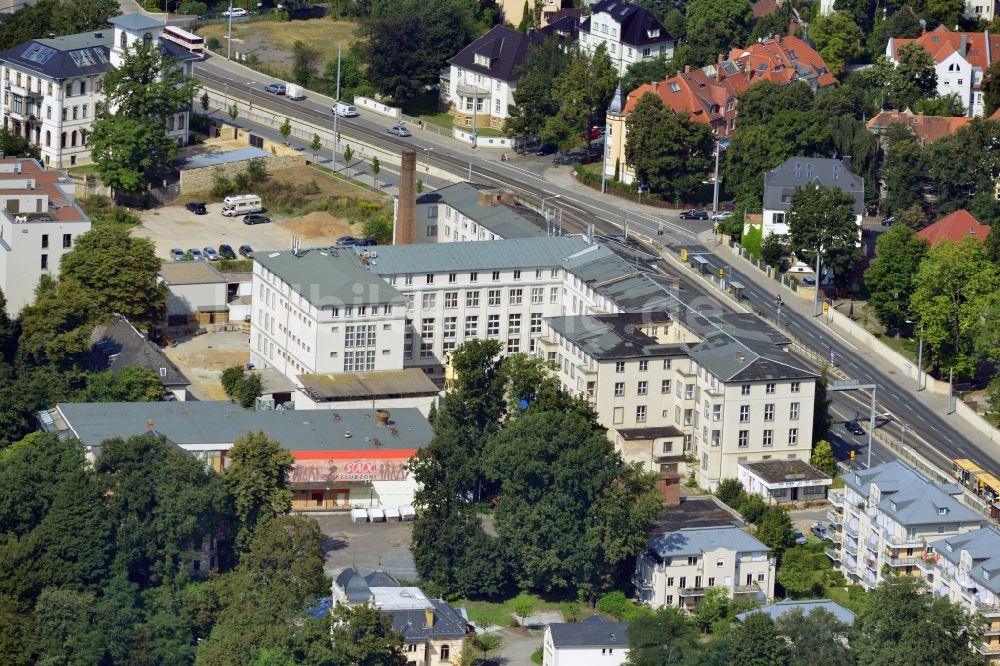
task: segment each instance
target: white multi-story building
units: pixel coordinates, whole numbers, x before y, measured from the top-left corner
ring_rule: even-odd
[[[545,218],[526,207],[517,204],[512,193],[488,185],[460,182],[417,196],[415,210],[417,243],[496,240],[541,237],[547,235]],[[398,213],[398,197],[394,201],[394,208]]]
[[[0,53],[0,66],[3,70],[4,91],[1,110],[5,128],[26,139],[40,150],[42,162],[47,166],[66,167],[91,162],[87,140],[99,103],[103,101],[102,86],[104,76],[121,62],[125,50],[136,42],[157,43],[164,52],[176,60],[186,75],[192,75],[196,56],[160,37],[164,22],[140,14],[128,14],[111,19],[112,29],[65,36],[34,39]],[[167,117],[168,135],[180,145],[187,144],[190,109],[186,107]]]
[[[983,642],[974,647],[987,664],[1000,664],[1000,533],[994,525],[975,530],[934,541],[929,546],[924,556],[917,560],[917,564],[935,595],[945,597],[965,607],[968,612],[982,615],[986,623]]]
[[[400,292],[362,267],[363,256],[356,255],[352,247],[341,250],[310,250],[259,252],[254,254],[253,281],[253,310],[250,333],[251,361],[258,367],[273,367],[289,378],[302,374],[393,370],[403,368],[404,299]]]
[[[928,544],[941,538],[964,534],[980,528],[984,523],[979,515],[960,501],[963,490],[959,484],[936,484],[897,460],[864,470],[855,471],[844,476],[844,492],[830,491],[829,498],[835,509],[828,514],[838,531],[832,534],[839,542],[836,547],[826,549],[827,554],[849,579],[870,590],[885,579],[884,566],[897,575],[920,577],[922,573],[920,561],[926,556]]]
[[[599,45],[604,44],[619,76],[623,76],[631,64],[645,60],[660,57],[671,60],[678,40],[668,33],[664,27],[647,9],[623,0],[603,0],[592,6],[590,15],[581,22],[579,29],[579,42],[582,49],[592,55]]]
[[[579,622],[567,623],[551,623],[546,626],[543,637],[542,658],[542,666],[621,666],[627,661],[629,653],[628,623],[610,621],[596,614]]]
[[[658,535],[651,539],[648,551],[637,559],[636,573],[633,581],[643,602],[653,607],[675,606],[691,610],[709,588],[717,587],[725,589],[731,597],[749,594],[755,601],[762,602],[774,597],[775,559],[770,556],[770,549],[752,535],[734,525],[716,525],[705,527],[690,527]]]
[[[897,62],[899,50],[903,46],[915,43],[925,48],[934,60],[937,83],[937,92],[939,96],[957,95],[966,110],[966,115],[978,117],[983,115],[985,108],[981,86],[982,79],[990,66],[1000,58],[1000,36],[984,32],[952,32],[942,25],[913,39],[901,38],[890,38],[886,48],[886,55],[893,63]],[[975,14],[976,6],[989,8],[989,13],[993,13],[993,0],[966,0],[966,13],[971,8],[975,16],[982,16],[985,12]]]
[[[798,188],[816,185],[836,188],[851,196],[854,202],[853,210],[858,228],[858,238],[860,243],[862,218],[864,211],[864,180],[851,171],[851,158],[846,156],[838,159],[807,157],[790,157],[781,164],[765,173],[764,182],[762,236],[777,235],[787,235],[789,231],[788,214],[793,196]]]
[[[62,256],[71,250],[77,237],[91,229],[91,220],[73,200],[74,183],[63,171],[46,170],[35,159],[0,159],[0,288],[6,298],[8,314],[13,316],[34,300],[34,291],[42,275],[58,276]]]

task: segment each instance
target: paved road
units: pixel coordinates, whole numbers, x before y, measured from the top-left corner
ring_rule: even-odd
[[[746,270],[738,259],[728,260],[723,253],[729,248],[715,246],[706,222],[680,221],[674,212],[652,209],[615,197],[605,197],[568,177],[568,167],[552,167],[551,158],[520,158],[501,164],[497,151],[477,150],[431,132],[414,128],[415,136],[401,139],[384,132],[394,121],[367,112],[361,118],[339,119],[341,137],[358,137],[377,146],[395,150],[408,146],[418,150],[418,161],[461,173],[469,172],[474,180],[498,183],[512,190],[527,204],[555,211],[558,226],[564,233],[584,233],[589,223],[602,234],[638,233],[656,239],[668,254],[677,254],[682,247],[706,260],[710,274],[726,267],[728,279],[744,284],[744,300],[767,319],[778,320],[775,297],[781,287],[755,269]],[[945,416],[945,397],[915,392],[911,381],[897,375],[897,371],[870,352],[864,351],[839,336],[828,326],[808,313],[812,306],[786,293],[780,315],[780,327],[825,360],[832,355],[840,372],[851,378],[878,385],[877,411],[886,415],[878,424],[895,429],[905,423],[907,442],[943,469],[950,469],[949,458],[969,457],[994,473],[1000,473],[1000,451],[980,437],[957,416]],[[254,88],[254,102],[281,114],[332,126],[330,99],[312,92],[306,100],[295,102],[272,96],[262,97],[261,88],[273,80],[212,54],[195,71],[204,82],[220,88],[228,84],[228,92],[245,100]],[[665,275],[680,274],[685,302],[693,309],[709,312],[732,309],[731,303],[686,270],[661,260],[654,268]],[[836,394],[834,414],[841,419],[854,418],[857,411],[866,418],[871,398],[856,391]],[[866,442],[857,441],[836,426],[834,442],[842,458],[848,450],[856,450],[860,457],[867,457]],[[891,457],[877,448],[872,453],[872,463]]]

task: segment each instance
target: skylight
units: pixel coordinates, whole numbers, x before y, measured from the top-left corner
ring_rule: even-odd
[[[56,52],[54,49],[34,42],[22,53],[22,58],[44,65]]]

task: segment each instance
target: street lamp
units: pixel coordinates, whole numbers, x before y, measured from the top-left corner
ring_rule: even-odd
[[[232,33],[232,29],[233,7],[232,0],[230,0],[229,4],[228,13],[228,26],[227,49],[227,61],[231,59]]]
[[[339,115],[336,111],[333,115],[333,132],[332,143],[333,147],[332,154],[332,171],[336,174],[337,168],[337,154],[339,139],[338,121]],[[336,93],[335,102],[338,109],[340,101],[341,66],[342,50],[342,43],[338,43],[338,55],[337,76]],[[345,168],[348,167],[345,159]]]
[[[721,151],[728,149],[729,143],[728,138],[716,139],[714,178],[713,197],[713,215],[718,214],[720,189],[719,180],[720,156]]]
[[[542,216],[546,219],[547,227],[547,235],[551,235],[551,229],[549,224],[549,220],[545,213],[545,200],[558,198],[560,197],[559,193],[541,198],[540,207]]]
[[[247,82],[249,93],[249,104],[248,117],[250,112],[252,114],[252,85],[256,82],[252,81]]]
[[[919,391],[923,389],[922,364],[923,330],[923,324],[920,320],[918,329],[919,333],[918,354],[918,370],[916,379],[917,385],[917,390]],[[911,324],[917,324],[917,321],[906,320],[906,323]]]

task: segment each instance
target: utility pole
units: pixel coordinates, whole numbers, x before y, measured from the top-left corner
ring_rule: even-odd
[[[230,0],[229,4],[228,15],[228,28],[227,51],[227,61],[231,59],[232,35],[232,27],[233,9],[232,0]]]
[[[954,368],[952,367],[949,373],[949,401],[948,414],[954,413],[956,410],[953,387],[953,380]]]
[[[337,170],[337,155],[339,134],[338,125],[339,114],[337,112],[338,105],[340,101],[339,97],[340,95],[341,69],[342,43],[338,43],[338,55],[337,76],[336,93],[334,109],[334,118],[333,135],[332,169],[335,174]]]
[[[815,275],[814,296],[814,309],[813,316],[816,317],[819,313],[819,304],[820,282],[821,281],[820,274],[820,258],[822,246],[817,248],[816,255]]]
[[[715,163],[713,187],[713,215],[718,213],[719,206],[720,186],[719,179],[720,159],[721,151],[727,149],[729,144],[728,139],[716,139]]]

